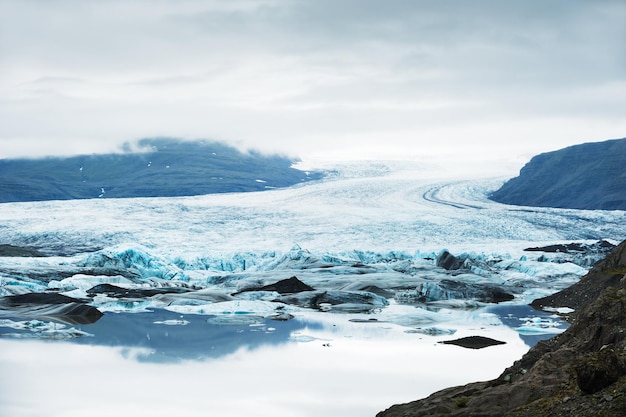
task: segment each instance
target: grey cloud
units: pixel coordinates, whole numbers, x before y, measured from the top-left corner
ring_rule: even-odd
[[[349,147],[361,137],[370,135],[402,149],[404,137],[426,137],[439,129],[447,135],[451,127],[462,132],[499,122],[540,124],[547,119],[591,125],[610,121],[619,130],[626,99],[621,97],[625,75],[626,3],[617,0],[483,1],[362,0],[126,1],[20,1],[0,0],[0,120],[3,124],[0,141],[23,137],[56,138],[71,134],[99,141],[115,139],[120,142],[145,135],[225,138],[269,148],[285,147],[290,153],[305,149],[296,137]],[[483,136],[493,135],[494,128],[485,130]]]

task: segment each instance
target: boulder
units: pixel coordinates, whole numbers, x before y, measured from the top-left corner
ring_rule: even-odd
[[[314,288],[313,288],[299,280],[296,276],[292,276],[292,277],[278,281],[277,282],[260,287],[246,288],[239,291],[238,293],[256,291],[262,291],[277,292],[280,294],[293,294],[302,292],[307,291],[314,291]]]
[[[470,336],[453,340],[443,341],[439,343],[454,345],[466,348],[473,349],[481,349],[487,347],[498,345],[506,344],[506,342],[499,341],[491,338],[480,336]]]
[[[457,270],[463,267],[463,260],[456,257],[447,251],[444,251],[438,255],[436,261],[436,265],[447,270]]]
[[[597,352],[593,352],[586,355],[576,362],[575,369],[578,386],[584,393],[591,394],[598,392],[616,382],[623,376],[626,375],[626,361],[622,354],[621,356],[613,349],[607,348]]]

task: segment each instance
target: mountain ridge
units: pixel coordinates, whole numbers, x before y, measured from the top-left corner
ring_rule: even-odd
[[[599,210],[626,210],[626,138],[596,142],[585,143],[534,156],[520,171],[519,176],[509,180],[488,197],[494,201],[512,205]]]
[[[140,152],[130,152],[128,145],[123,153],[86,155],[29,159],[0,159],[0,203],[11,202],[60,200],[99,198],[161,197],[186,196],[230,192],[258,191],[289,186],[321,178],[321,174],[316,172],[305,172],[292,167],[297,160],[277,155],[265,155],[255,152],[244,153],[222,143],[210,141],[185,141],[169,138],[142,139],[138,143]]]

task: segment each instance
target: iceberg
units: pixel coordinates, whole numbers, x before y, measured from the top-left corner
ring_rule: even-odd
[[[105,268],[115,270],[122,269],[129,270],[143,278],[157,278],[171,280],[188,281],[189,279],[177,266],[172,263],[163,260],[153,254],[148,253],[146,249],[140,246],[134,246],[126,248],[121,247],[104,250],[89,255],[81,262],[77,263],[78,266],[86,267],[85,266]]]

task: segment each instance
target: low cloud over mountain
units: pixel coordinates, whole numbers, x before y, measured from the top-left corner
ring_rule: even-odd
[[[145,139],[139,142],[140,152],[130,152],[130,145],[125,153],[75,156],[66,158],[16,159],[0,160],[0,202],[60,200],[94,198],[154,197],[199,195],[213,193],[255,191],[288,186],[320,177],[319,174],[308,173],[292,168],[294,160],[283,156],[273,155],[269,156],[253,152],[244,153],[220,143],[205,141],[188,142],[172,139]]]

